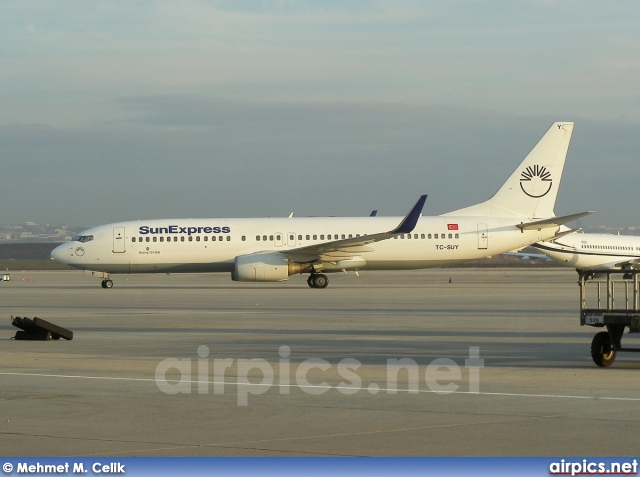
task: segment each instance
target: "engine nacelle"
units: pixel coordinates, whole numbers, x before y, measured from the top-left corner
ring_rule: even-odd
[[[291,275],[303,272],[307,267],[303,264],[288,261],[283,255],[277,252],[262,252],[258,253],[237,256],[234,261],[234,270],[232,273],[232,281],[268,282],[285,281]]]

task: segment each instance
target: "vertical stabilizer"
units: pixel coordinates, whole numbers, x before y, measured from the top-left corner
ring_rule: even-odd
[[[504,184],[492,198],[485,202],[442,215],[512,217],[533,219],[555,217],[554,208],[574,123],[570,122],[555,122]]]

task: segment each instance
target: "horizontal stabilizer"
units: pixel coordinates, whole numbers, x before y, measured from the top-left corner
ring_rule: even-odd
[[[546,219],[525,223],[515,225],[522,230],[539,230],[547,228],[556,227],[564,224],[578,219],[587,215],[594,213],[593,211],[589,211],[581,213],[575,214],[559,217],[554,217]]]

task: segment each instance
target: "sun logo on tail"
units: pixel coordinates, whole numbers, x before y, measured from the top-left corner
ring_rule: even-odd
[[[545,196],[550,191],[553,184],[551,177],[551,173],[543,166],[536,165],[527,167],[521,174],[520,185],[523,192],[528,196],[534,198],[539,198]]]

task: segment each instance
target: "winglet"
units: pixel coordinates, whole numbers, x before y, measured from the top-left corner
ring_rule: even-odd
[[[372,210],[369,216],[369,217],[373,217],[377,216],[377,214],[378,210],[376,209],[374,210]]]
[[[427,198],[427,195],[422,195],[410,211],[405,217],[399,225],[393,230],[386,233],[391,234],[400,234],[409,233],[413,231],[422,212],[423,207]]]

